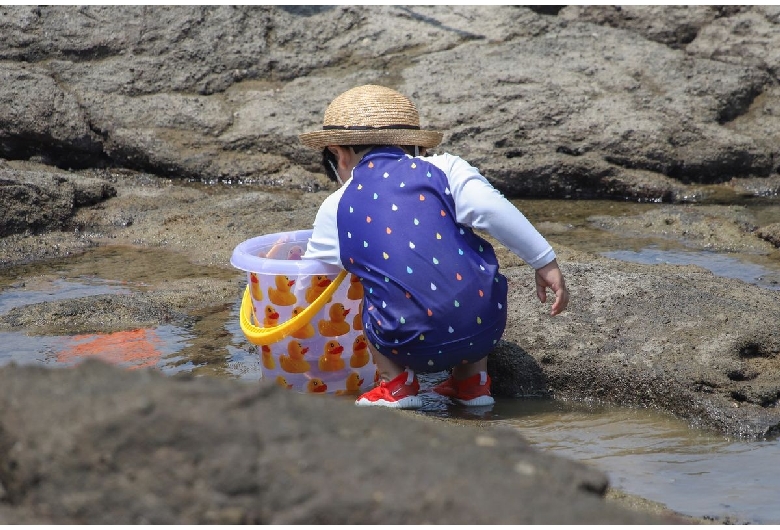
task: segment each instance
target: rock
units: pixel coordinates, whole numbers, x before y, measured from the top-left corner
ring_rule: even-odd
[[[37,233],[48,230],[58,230],[63,229],[79,207],[91,206],[116,195],[116,190],[106,181],[58,171],[18,171],[10,169],[0,168],[0,202],[4,206],[0,214],[0,237],[12,234],[28,232]]]
[[[332,396],[308,396],[287,391],[270,383],[257,386],[208,378],[169,378],[151,371],[130,372],[92,360],[70,369],[7,366],[0,369],[0,479],[4,493],[0,520],[72,524],[569,524],[589,523],[636,524],[672,523],[674,519],[636,513],[605,502],[606,476],[590,467],[532,449],[516,432],[501,428],[485,431],[476,427],[460,426],[386,409],[362,409]]]
[[[757,232],[758,236],[765,240],[769,242],[776,247],[780,247],[780,223],[774,223],[769,225],[759,228]]]
[[[282,188],[321,189],[319,154],[302,148],[296,135],[321,125],[322,111],[333,97],[358,83],[385,83],[409,95],[421,111],[423,124],[446,132],[440,150],[460,154],[479,167],[494,184],[508,195],[567,198],[608,198],[679,201],[691,184],[727,182],[734,178],[766,178],[778,172],[780,129],[771,109],[778,107],[776,49],[780,49],[777,12],[769,6],[572,6],[543,9],[538,6],[321,6],[315,9],[286,6],[123,6],[45,7],[7,6],[0,17],[0,59],[6,61],[0,91],[0,155],[10,159],[38,158],[67,169],[117,165],[160,175],[214,181],[251,181]]]
[[[613,262],[596,263],[568,261],[561,265],[573,300],[568,310],[552,319],[534,296],[533,273],[520,267],[506,271],[510,287],[510,313],[503,345],[489,359],[489,371],[499,382],[496,388],[504,396],[547,394],[576,399],[591,398],[624,405],[657,407],[685,419],[697,427],[748,439],[758,439],[780,434],[780,331],[776,324],[780,318],[780,293],[729,279],[715,277],[712,273],[694,266],[637,265]]]

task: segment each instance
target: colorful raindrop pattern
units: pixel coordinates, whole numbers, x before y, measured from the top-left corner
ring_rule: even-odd
[[[446,176],[435,166],[423,160],[408,157],[399,148],[383,147],[372,150],[353,171],[353,181],[342,195],[337,214],[338,226],[348,228],[340,234],[341,261],[349,271],[361,277],[366,302],[362,317],[365,336],[382,353],[419,372],[439,371],[464,362],[474,362],[488,353],[504,331],[507,281],[498,271],[498,263],[491,245],[472,231],[455,223],[455,207]]]

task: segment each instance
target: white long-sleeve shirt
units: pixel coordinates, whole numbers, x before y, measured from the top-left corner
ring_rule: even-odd
[[[442,170],[447,177],[456,209],[457,222],[468,227],[484,230],[535,269],[539,269],[554,260],[556,256],[550,244],[514,205],[495,189],[479,171],[460,157],[446,153],[421,158]],[[304,258],[315,259],[342,267],[338,236],[337,209],[340,198],[352,181],[351,177],[344,185],[325,199],[315,218],[312,236],[308,244]]]

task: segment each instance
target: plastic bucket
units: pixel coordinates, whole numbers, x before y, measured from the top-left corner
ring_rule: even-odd
[[[362,329],[360,317],[363,296],[362,287],[355,277],[338,267],[315,260],[301,260],[312,231],[302,230],[260,236],[244,241],[235,248],[230,261],[233,266],[247,272],[247,284],[241,304],[240,318],[242,330],[250,342],[255,345],[262,360],[262,378],[272,380],[281,386],[304,393],[325,393],[358,395],[374,385],[376,371]]]

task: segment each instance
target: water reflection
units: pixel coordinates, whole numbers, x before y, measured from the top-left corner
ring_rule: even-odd
[[[147,368],[155,368],[170,374],[180,371],[180,367],[173,367],[169,362],[193,337],[184,330],[174,325],[165,325],[156,327],[101,334],[87,334],[68,336],[43,336],[29,335],[19,332],[0,332],[0,366],[12,363],[20,365],[33,364],[44,364],[54,366],[72,366],[89,358],[95,358],[130,369]]]
[[[84,277],[73,279],[68,279],[56,278],[37,278],[29,279],[25,282],[20,282],[0,291],[0,314],[15,308],[30,304],[104,294],[127,294],[131,291],[125,286],[125,282],[117,281],[111,281],[93,277]]]

